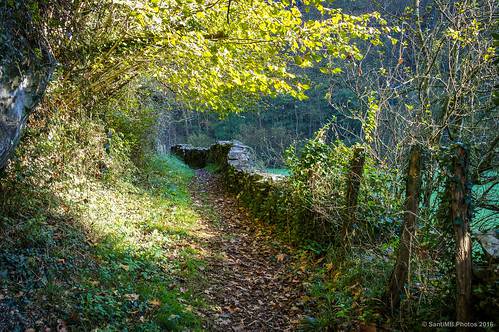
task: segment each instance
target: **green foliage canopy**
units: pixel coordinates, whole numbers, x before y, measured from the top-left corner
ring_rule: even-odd
[[[324,8],[319,1],[306,1],[301,7],[289,1],[212,1],[190,0],[185,1],[165,0],[106,0],[92,3],[81,2],[75,13],[72,24],[56,23],[71,31],[51,36],[55,51],[64,62],[66,73],[61,76],[72,81],[71,100],[95,100],[100,96],[105,96],[137,77],[152,77],[159,81],[179,99],[192,108],[205,110],[210,109],[222,113],[240,111],[251,99],[266,95],[287,94],[300,99],[306,98],[305,92],[309,87],[291,70],[292,66],[309,67],[329,57],[346,59],[360,57],[360,53],[354,42],[363,40],[378,44],[382,31],[388,31],[377,13],[355,16],[343,14],[341,10]],[[319,12],[319,20],[306,20],[302,19],[303,6]],[[374,22],[383,29],[373,27]]]

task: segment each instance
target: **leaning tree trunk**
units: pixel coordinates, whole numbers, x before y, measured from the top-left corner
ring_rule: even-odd
[[[43,96],[55,63],[42,38],[31,21],[29,11],[22,5],[14,1],[10,4],[0,5],[0,169],[4,168],[8,160],[18,143],[28,115],[33,111]]]
[[[342,234],[344,239],[348,240],[349,236],[349,232],[353,224],[357,223],[357,205],[360,186],[363,175],[363,171],[366,157],[366,153],[364,147],[355,147],[353,150],[353,155],[350,164],[346,187],[346,192],[345,203],[346,207],[343,224]]]
[[[466,149],[461,145],[457,145],[455,149],[452,164],[452,178],[449,185],[450,203],[450,216],[452,221],[456,239],[456,282],[457,290],[456,313],[456,318],[458,322],[470,322],[470,317],[471,289],[472,267],[472,248],[469,228],[471,212],[470,206],[471,196],[471,191],[467,176],[468,161]],[[463,327],[458,327],[458,331],[465,331],[468,329]]]
[[[388,294],[390,303],[392,310],[400,304],[401,294],[404,289],[404,286],[408,278],[408,274],[410,258],[410,254],[416,229],[416,222],[418,211],[421,182],[421,149],[419,145],[413,145],[410,152],[410,156],[406,182],[406,193],[405,214],[399,246],[397,260],[393,271],[391,277],[388,289]]]

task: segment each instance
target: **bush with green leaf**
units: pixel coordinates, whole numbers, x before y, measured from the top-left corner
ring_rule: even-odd
[[[342,239],[338,237],[341,233],[346,213],[346,188],[349,174],[350,162],[353,155],[352,149],[339,140],[329,144],[325,143],[319,136],[308,141],[299,152],[292,148],[287,151],[287,163],[291,173],[289,183],[293,190],[295,195],[301,199],[304,205],[315,216],[313,229],[327,239],[336,243],[341,243]],[[399,181],[397,172],[382,166],[367,155],[360,187],[357,210],[357,222],[353,226],[352,232],[359,241],[372,240],[380,240],[382,234],[386,236],[397,227],[400,221],[400,214],[402,201],[396,191],[390,189],[396,188]]]

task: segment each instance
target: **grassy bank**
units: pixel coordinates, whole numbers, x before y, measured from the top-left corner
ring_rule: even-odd
[[[45,182],[42,177],[35,178],[29,172],[30,168],[17,161],[15,173],[8,169],[2,184],[2,212],[0,216],[0,284],[0,330],[22,330],[30,328],[54,327],[60,319],[71,328],[78,330],[127,330],[146,331],[199,329],[201,323],[193,312],[193,306],[202,304],[189,290],[188,284],[196,275],[198,267],[202,265],[195,250],[186,245],[191,227],[196,223],[198,216],[192,209],[187,187],[193,172],[174,157],[153,157],[148,159],[143,171],[137,176],[113,181],[82,176],[72,172]]]

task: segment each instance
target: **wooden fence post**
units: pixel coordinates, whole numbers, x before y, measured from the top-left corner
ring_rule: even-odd
[[[389,299],[392,310],[400,305],[401,294],[408,277],[408,272],[413,239],[415,235],[418,212],[419,201],[421,182],[421,147],[418,145],[413,145],[411,149],[407,173],[406,186],[406,193],[405,212],[400,239],[396,263],[390,279],[388,290]]]
[[[466,149],[461,144],[455,147],[452,163],[452,177],[449,185],[450,203],[450,215],[453,225],[456,241],[456,284],[457,290],[456,313],[456,318],[458,322],[470,322],[470,314],[472,266],[472,248],[469,228],[471,213],[470,203],[471,201],[471,189],[467,182],[468,157]],[[469,329],[464,327],[458,327],[458,331],[465,331]]]
[[[346,196],[345,200],[346,204],[346,211],[343,223],[343,238],[347,238],[351,226],[356,222],[357,204],[360,185],[363,176],[363,172],[366,156],[364,147],[357,146],[353,150],[353,156],[350,163],[349,172],[347,180]]]

